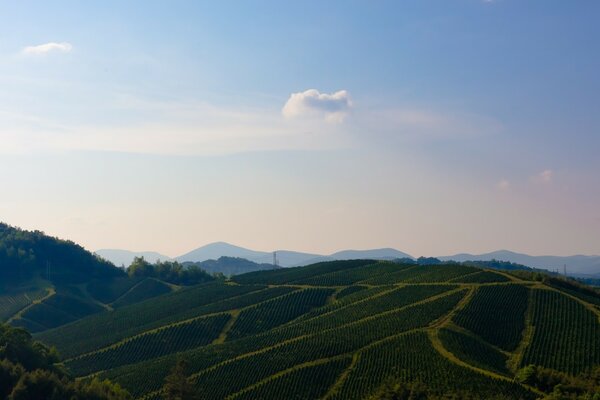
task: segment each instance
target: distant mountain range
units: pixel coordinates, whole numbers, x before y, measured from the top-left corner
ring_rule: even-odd
[[[452,260],[461,262],[476,260],[487,261],[493,259],[521,264],[531,267],[554,271],[558,269],[562,273],[566,264],[568,274],[578,276],[600,277],[600,256],[587,256],[583,255],[567,256],[534,256],[503,250],[493,252],[481,254],[471,254],[463,253],[450,256],[442,256],[437,258],[444,261]],[[406,253],[392,248],[382,248],[380,249],[356,250],[345,250],[327,255],[281,250],[276,250],[278,265],[284,267],[301,266],[324,261],[356,259],[368,259],[389,260],[401,258],[415,258]],[[273,252],[256,251],[222,242],[216,242],[198,248],[173,259],[182,262],[202,262],[208,260],[216,260],[223,256],[230,257],[243,258],[259,264],[273,264]],[[135,256],[142,256],[149,261],[153,262],[157,260],[169,260],[173,258],[154,252],[133,252],[125,250],[103,249],[95,253],[119,266],[123,265],[128,266]]]
[[[452,260],[460,262],[474,260],[488,261],[494,259],[503,261],[507,261],[532,267],[554,271],[558,270],[562,274],[565,267],[568,275],[591,276],[600,277],[600,256],[588,256],[584,255],[564,256],[532,256],[505,250],[501,250],[493,252],[475,255],[463,253],[451,256],[437,257],[443,261]]]
[[[175,260],[182,263],[189,262],[203,262],[207,260],[216,260],[223,256],[246,259],[259,264],[273,264],[273,252],[257,251],[222,242],[216,242],[198,248],[180,256],[173,258],[154,252],[134,252],[126,250],[104,249],[96,251],[98,255],[112,262],[116,265],[130,265],[134,258],[142,256],[149,261],[154,262],[158,259],[163,260]],[[358,259],[368,259],[389,260],[401,258],[413,258],[409,254],[390,248],[358,250],[346,250],[337,252],[330,255],[324,255],[284,250],[276,250],[277,264],[284,267],[302,266],[324,261]]]

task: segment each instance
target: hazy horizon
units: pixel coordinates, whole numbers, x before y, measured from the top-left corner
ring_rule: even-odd
[[[272,1],[229,4],[186,1],[74,3],[33,1],[3,3],[0,20],[0,177],[4,189],[0,198],[0,221],[72,240],[93,251],[103,248],[154,251],[173,257],[217,240],[256,250],[287,249],[325,255],[342,249],[394,248],[418,257],[489,252],[504,249],[534,255],[600,254],[600,74],[598,2],[483,0],[414,0],[403,2],[306,2],[291,5]]]

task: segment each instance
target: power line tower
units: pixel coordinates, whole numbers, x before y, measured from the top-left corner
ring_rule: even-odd
[[[275,270],[279,265],[278,264],[277,253],[275,250],[273,253],[273,264]]]
[[[567,274],[567,267],[565,263],[563,266],[564,271],[564,275],[566,278]]]

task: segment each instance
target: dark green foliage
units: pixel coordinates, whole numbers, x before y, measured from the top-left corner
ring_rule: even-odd
[[[452,282],[461,283],[481,283],[504,282],[508,282],[510,279],[500,274],[489,271],[481,271],[473,274],[465,275],[467,276],[457,278],[452,280]]]
[[[541,391],[547,393],[551,393],[550,399],[570,399],[593,400],[600,399],[600,367],[598,367],[590,373],[583,374],[576,376],[569,375],[558,371],[533,365],[528,365],[517,372],[516,379],[520,382],[535,387]]]
[[[28,332],[18,328],[13,328],[6,325],[0,324],[0,398],[12,400],[61,400],[65,399],[78,400],[126,400],[131,398],[127,392],[107,381],[95,380],[89,383],[71,381],[55,364],[58,360],[57,354],[38,342],[34,342]]]
[[[485,343],[481,341],[462,333],[447,329],[441,329],[439,332],[439,337],[445,348],[456,356],[456,357],[469,364],[484,369],[490,370],[504,375],[511,374],[506,365],[508,357],[504,354]]]
[[[162,389],[163,399],[166,400],[193,400],[201,398],[197,394],[193,386],[190,382],[187,375],[188,363],[183,360],[178,360],[178,361],[174,368],[172,369],[170,374],[165,378],[165,382]]]
[[[440,259],[433,257],[419,257],[416,261],[417,264],[422,265],[438,265],[443,263]]]
[[[215,278],[194,264],[186,267],[175,261],[159,261],[155,264],[148,263],[143,257],[136,257],[127,270],[128,275],[133,278],[149,277],[158,279],[178,285],[193,285],[201,283],[213,281]]]
[[[191,309],[250,292],[260,290],[261,286],[231,286],[218,282],[214,282],[189,288],[166,294],[151,301],[143,302],[120,308],[116,310],[93,315],[66,326],[43,333],[37,338],[45,343],[56,346],[64,357],[69,358],[101,348],[129,337],[160,326],[159,320],[172,319],[178,314],[187,312]],[[98,327],[101,327],[101,334],[98,334]],[[92,331],[95,335],[89,335]]]
[[[492,398],[501,393],[513,399],[535,399],[534,395],[515,383],[493,379],[464,368],[452,363],[435,351],[425,333],[417,332],[398,336],[369,347],[359,353],[359,360],[348,376],[341,388],[332,399],[354,399],[365,398],[376,393],[383,384],[392,380],[402,383],[422,382],[427,385],[428,392],[440,396],[448,393],[475,393],[486,399]],[[468,398],[466,395],[458,398]]]
[[[364,281],[362,283],[375,285],[401,283],[434,283],[445,282],[470,273],[477,272],[478,269],[471,267],[456,265],[417,265],[404,268],[397,272],[387,274],[383,274]]]
[[[554,291],[535,289],[533,293],[533,337],[530,345],[525,352],[522,365],[534,364],[575,375],[589,370],[600,363],[600,323],[597,316],[578,302],[560,293]]]
[[[23,374],[12,390],[7,400],[63,400],[67,399],[72,400],[130,400],[131,396],[125,391],[118,386],[106,381],[93,380],[91,383],[73,382],[64,377],[60,377],[54,373],[44,370],[36,370],[31,372]]]
[[[266,302],[251,308],[244,310],[239,316],[228,335],[228,339],[234,339],[268,330],[292,320],[316,307],[322,306],[330,295],[334,292],[332,289],[304,289]]]
[[[336,300],[340,301],[339,300],[349,295],[359,292],[368,288],[369,287],[363,286],[349,286],[339,291],[336,295]]]
[[[31,335],[25,330],[18,328],[14,328],[0,323],[0,360],[5,360],[17,365],[21,365],[25,370],[30,371],[36,369],[49,369],[59,360],[56,352],[51,350],[40,343],[33,341]]]
[[[161,356],[207,345],[217,338],[227,322],[231,317],[227,314],[222,314],[217,316],[202,318],[170,326],[146,333],[104,350],[79,357],[66,363],[67,367],[76,375],[83,376],[94,372],[117,367],[123,365],[136,363]]]
[[[208,260],[201,262],[184,262],[183,265],[187,268],[193,266],[195,266],[210,273],[220,273],[226,276],[231,276],[256,271],[278,269],[282,267],[276,267],[271,264],[259,264],[243,258],[231,257],[222,256],[216,260]]]
[[[499,285],[497,286],[483,286],[478,288],[472,300],[454,317],[454,321],[460,326],[471,331],[490,343],[505,350],[512,351],[519,345],[525,325],[525,316],[528,300],[528,289],[520,285]]]
[[[309,400],[321,398],[325,395],[329,387],[334,384],[338,377],[347,366],[351,363],[351,356],[347,356],[341,358],[300,367],[273,379],[271,379],[247,391],[239,393],[235,398],[238,399],[282,399],[286,398],[303,399]]]
[[[95,299],[105,304],[110,304],[116,300],[145,278],[131,278],[127,276],[107,280],[95,280],[88,283],[87,288],[88,293]]]
[[[75,243],[47,236],[39,231],[26,231],[0,223],[0,287],[4,288],[13,286],[41,275],[56,284],[85,282],[92,278],[108,278],[123,275],[123,272],[108,262],[90,253]]]
[[[115,308],[121,307],[136,303],[171,292],[171,288],[164,283],[151,278],[146,278],[136,285],[134,286],[111,305]]]
[[[497,260],[493,259],[486,261],[466,261],[460,264],[481,268],[486,268],[502,270],[509,271],[521,271],[519,270],[528,271],[535,271],[535,269],[526,266],[521,264]]]
[[[337,271],[352,269],[375,263],[373,260],[352,260],[348,261],[336,261],[319,263],[303,267],[285,268],[268,271],[258,271],[236,276],[232,279],[236,282],[242,284],[254,283],[273,284],[283,284]]]
[[[294,281],[294,283],[303,284],[325,286],[342,286],[351,285],[357,282],[372,278],[376,276],[397,272],[410,267],[410,265],[400,265],[396,263],[388,262],[378,262],[376,263],[346,270],[337,271],[313,277]]]
[[[450,388],[445,389],[442,394],[437,393],[429,388],[428,385],[418,380],[408,383],[398,382],[392,378],[376,391],[373,395],[369,397],[369,400],[514,400],[516,397],[499,393],[493,395],[489,394],[482,396],[472,391],[457,390]]]

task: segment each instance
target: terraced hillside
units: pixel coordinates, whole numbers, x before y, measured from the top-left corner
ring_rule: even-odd
[[[542,396],[529,380],[514,380],[517,371],[530,364],[553,369],[570,376],[587,373],[600,364],[600,311],[595,303],[600,297],[591,290],[580,296],[577,291],[563,291],[558,285],[526,280],[506,273],[458,265],[407,265],[366,260],[351,260],[316,264],[306,267],[254,272],[237,276],[226,282],[213,282],[182,289],[130,305],[124,304],[35,335],[37,339],[56,347],[65,359],[65,367],[78,377],[100,376],[121,384],[137,398],[160,399],[163,381],[179,358],[189,363],[190,379],[203,399],[258,399],[305,398],[348,399],[367,398],[390,382],[425,383],[430,393],[442,395],[451,390],[464,398],[496,398],[533,399]],[[114,302],[117,295],[101,293]]]

